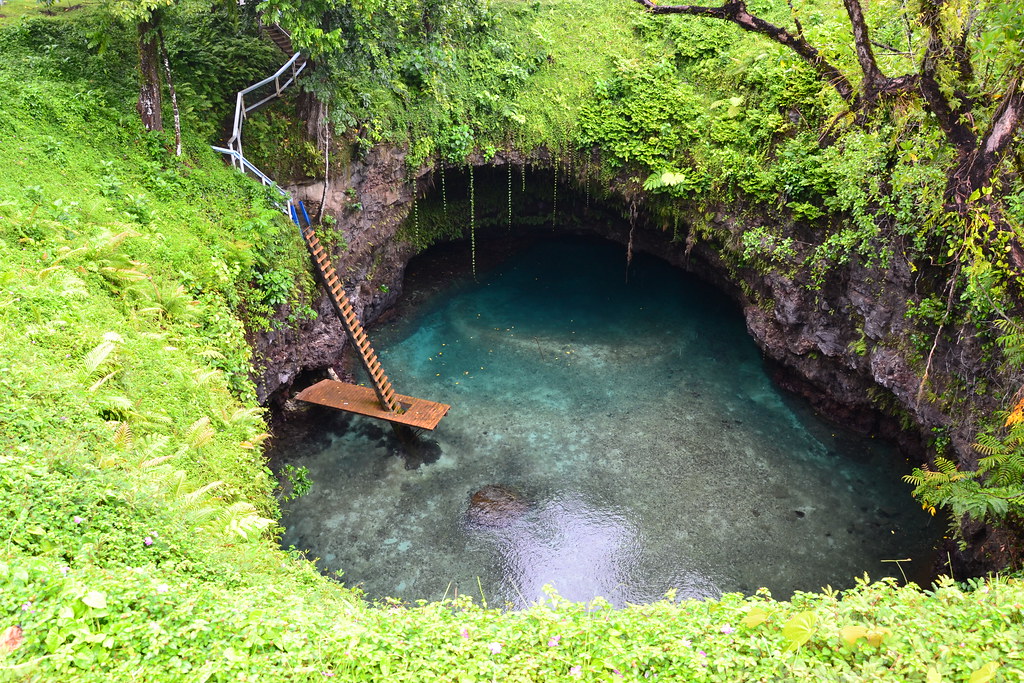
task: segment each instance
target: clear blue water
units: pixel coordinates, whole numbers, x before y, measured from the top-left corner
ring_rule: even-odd
[[[571,600],[587,601],[599,595],[618,605],[657,600],[672,588],[681,597],[705,597],[766,587],[783,599],[796,590],[850,587],[857,576],[900,575],[897,565],[882,560],[913,558],[902,566],[909,575],[926,573],[938,525],[920,510],[899,477],[907,468],[892,446],[852,436],[816,420],[800,402],[784,397],[771,383],[736,307],[720,294],[652,257],[635,256],[627,284],[624,248],[616,245],[563,239],[534,244],[475,281],[461,277],[419,299],[401,320],[370,332],[398,392],[452,404],[450,413],[427,439],[436,452],[423,464],[400,457],[389,428],[370,420],[336,414],[326,417],[319,438],[284,446],[287,462],[308,467],[314,484],[310,493],[286,506],[284,545],[307,549],[323,569],[363,588],[369,598],[433,599],[468,592],[493,604],[522,607],[543,598],[546,583]],[[472,493],[492,483],[513,492],[519,500],[505,513],[482,524],[467,512]]]

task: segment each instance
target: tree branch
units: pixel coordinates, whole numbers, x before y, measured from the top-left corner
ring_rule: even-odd
[[[977,138],[973,130],[962,121],[964,115],[970,111],[971,103],[967,100],[962,101],[959,107],[954,111],[938,82],[938,72],[942,59],[950,54],[943,40],[940,13],[940,5],[943,0],[923,0],[922,5],[921,23],[929,30],[929,39],[920,68],[920,82],[921,92],[950,143],[954,145],[962,155],[972,153],[977,147]]]
[[[887,80],[879,68],[872,50],[868,29],[859,0],[844,0],[844,4],[851,23],[856,55],[862,71],[864,96],[869,102],[882,90]]]
[[[687,5],[657,5],[651,0],[634,0],[650,13],[658,15],[677,14],[713,18],[731,22],[745,30],[763,35],[795,52],[819,74],[846,101],[856,105],[858,99],[852,86],[846,76],[834,66],[800,35],[793,35],[787,29],[777,26],[749,13],[744,0],[729,0],[720,7],[714,7]]]

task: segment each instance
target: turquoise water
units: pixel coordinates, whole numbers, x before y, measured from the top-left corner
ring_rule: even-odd
[[[626,278],[625,249],[612,244],[562,239],[533,244],[473,281],[463,276],[417,299],[400,320],[370,333],[397,391],[453,405],[418,457],[404,457],[386,424],[324,411],[316,437],[282,446],[286,463],[307,466],[314,484],[309,494],[286,505],[284,545],[308,550],[325,572],[342,572],[343,583],[361,586],[371,598],[433,599],[467,592],[498,605],[525,606],[543,597],[545,583],[573,601],[604,597],[616,605],[657,600],[672,588],[681,597],[708,597],[766,587],[783,599],[796,590],[849,587],[857,576],[901,575],[893,559],[913,558],[901,564],[909,576],[926,574],[938,525],[920,510],[899,477],[907,468],[892,446],[838,432],[773,387],[736,306],[717,292],[657,260],[637,254]],[[518,499],[503,512],[484,519],[467,514],[471,495],[486,485],[500,485]]]

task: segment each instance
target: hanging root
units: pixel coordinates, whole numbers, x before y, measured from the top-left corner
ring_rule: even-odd
[[[626,282],[628,283],[629,270],[633,256],[633,243],[634,235],[637,213],[637,209],[635,201],[630,204],[630,229],[627,247],[626,278]]]
[[[946,311],[942,321],[939,326],[935,336],[930,350],[927,359],[924,372],[916,395],[915,404],[920,405],[929,376],[934,354],[942,334],[944,327],[950,316],[954,298],[956,281],[959,271],[959,266],[953,274],[949,284],[949,291]]]

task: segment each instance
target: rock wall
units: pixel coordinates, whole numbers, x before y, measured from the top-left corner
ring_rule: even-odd
[[[397,300],[401,293],[404,267],[413,254],[411,247],[396,240],[394,235],[408,213],[412,196],[402,152],[387,147],[375,147],[362,160],[333,166],[326,194],[323,181],[287,187],[295,199],[303,201],[315,223],[322,206],[324,215],[334,217],[336,224],[317,226],[318,237],[330,250],[332,260],[356,312],[365,323],[372,323]],[[293,384],[305,373],[319,374],[329,368],[342,375],[349,374],[342,364],[343,348],[348,341],[323,290],[312,306],[318,315],[317,320],[292,329],[286,327],[257,334],[253,341],[257,362],[260,367],[257,384],[259,401],[266,404],[287,399]]]

